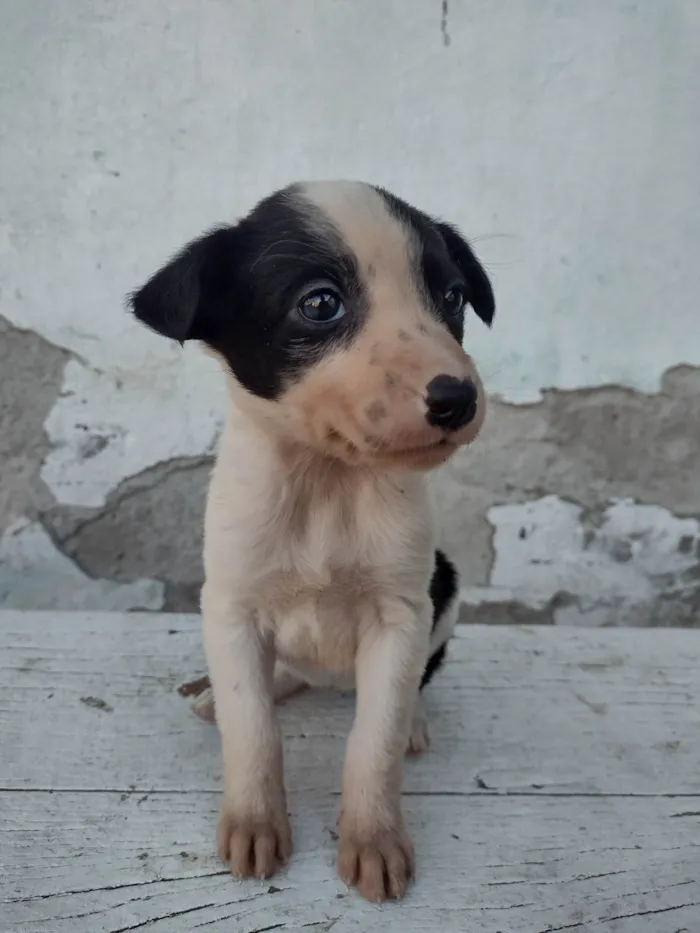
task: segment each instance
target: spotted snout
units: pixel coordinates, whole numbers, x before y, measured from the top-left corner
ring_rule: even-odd
[[[385,315],[378,315],[353,345],[322,361],[286,394],[283,405],[285,412],[298,411],[300,415],[293,421],[299,430],[306,432],[314,447],[352,464],[362,463],[422,469],[437,465],[446,459],[458,448],[475,440],[484,420],[485,400],[481,381],[471,358],[454,338],[437,324],[427,324],[416,329],[410,340],[401,339],[395,329],[387,331]]]
[[[417,467],[432,466],[448,458],[459,447],[469,444],[477,437],[485,417],[485,397],[481,381],[470,357],[459,348],[460,365],[451,365],[451,373],[429,364],[425,367],[409,366],[404,370],[394,367],[380,394],[372,399],[360,412],[356,403],[353,407],[366,434],[357,443],[359,457],[377,458],[383,461],[415,462]],[[367,389],[373,385],[368,378]]]

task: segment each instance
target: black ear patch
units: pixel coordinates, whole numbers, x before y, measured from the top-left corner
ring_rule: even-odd
[[[141,288],[129,296],[129,304],[136,318],[157,333],[182,343],[189,339],[207,340],[214,336],[215,322],[208,310],[208,298],[230,291],[233,267],[235,229],[230,227],[215,230],[190,243]]]
[[[441,222],[438,227],[452,260],[456,264],[463,276],[469,288],[469,302],[480,319],[490,327],[495,314],[495,301],[492,287],[485,271],[467,242],[455,228],[449,224]]]

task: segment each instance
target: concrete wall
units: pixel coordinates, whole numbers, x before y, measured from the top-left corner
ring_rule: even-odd
[[[0,605],[187,608],[196,603],[203,496],[222,411],[222,386],[211,361],[146,334],[123,313],[123,296],[187,239],[215,222],[234,219],[270,189],[297,178],[347,176],[372,180],[461,225],[490,269],[500,307],[494,332],[466,335],[494,399],[484,437],[436,478],[446,538],[464,573],[464,619],[624,624],[693,624],[700,606],[700,273],[697,257],[700,244],[700,4],[695,0],[314,0],[3,0],[0,14]]]

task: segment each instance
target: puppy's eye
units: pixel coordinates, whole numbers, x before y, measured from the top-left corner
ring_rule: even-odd
[[[444,310],[452,316],[457,316],[463,311],[466,301],[464,289],[458,284],[453,284],[443,295],[442,301]]]
[[[346,313],[344,305],[339,295],[330,288],[324,287],[314,290],[303,297],[297,305],[297,310],[300,316],[309,323],[323,325],[333,323],[341,319]]]

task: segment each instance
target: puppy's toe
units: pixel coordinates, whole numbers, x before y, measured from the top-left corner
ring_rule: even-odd
[[[428,749],[430,745],[430,732],[428,720],[422,712],[417,711],[413,718],[409,740],[407,748],[407,754],[412,755],[417,755],[425,753]]]
[[[341,880],[351,886],[355,886],[362,897],[374,903],[403,898],[409,883],[414,875],[415,867],[413,847],[402,829],[390,830],[375,830],[366,834],[362,833],[343,832],[341,827],[338,856],[338,869]]]
[[[217,837],[219,855],[223,861],[228,863],[234,878],[253,878],[264,879],[270,877],[290,858],[292,850],[291,829],[286,814],[271,815],[269,819],[254,819],[238,818],[224,804],[219,821]]]

